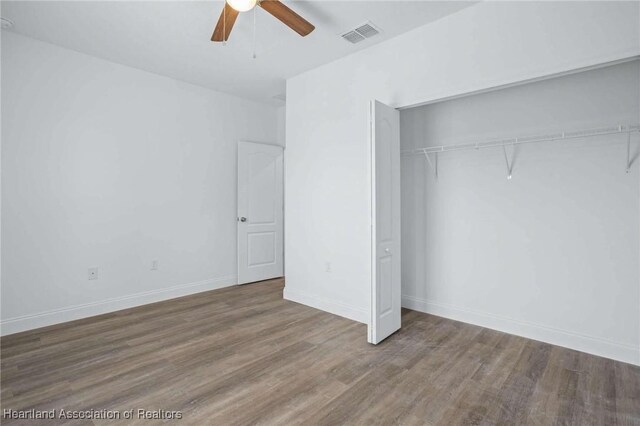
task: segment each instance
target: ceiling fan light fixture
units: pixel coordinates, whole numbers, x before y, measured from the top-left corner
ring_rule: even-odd
[[[225,5],[215,26],[214,31],[211,37],[211,42],[226,42],[239,14],[254,9],[256,5],[273,16],[285,25],[303,37],[311,33],[315,27],[279,0],[226,0]],[[255,15],[254,13],[254,40],[255,38]]]
[[[258,0],[226,0],[227,3],[230,7],[239,12],[245,12],[251,10],[256,5],[257,1]]]

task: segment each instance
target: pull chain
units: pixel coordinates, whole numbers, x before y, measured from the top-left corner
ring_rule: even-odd
[[[256,7],[254,7],[253,10],[253,59],[256,59]]]

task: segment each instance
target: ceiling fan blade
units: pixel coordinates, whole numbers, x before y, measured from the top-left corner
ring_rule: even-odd
[[[210,41],[216,42],[220,42],[227,41],[229,37],[230,33],[239,14],[239,12],[232,8],[225,2],[225,5],[215,28]]]
[[[295,12],[278,0],[263,0],[258,3],[262,8],[299,34],[304,37],[313,31],[315,27]]]

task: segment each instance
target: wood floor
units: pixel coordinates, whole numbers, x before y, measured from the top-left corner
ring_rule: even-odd
[[[377,347],[366,343],[366,326],[282,299],[283,281],[277,280],[209,292],[1,338],[1,384],[2,408],[16,410],[178,410],[183,414],[179,424],[215,425],[267,424],[272,425],[409,424],[448,425],[463,424],[592,425],[640,425],[640,368],[630,365],[409,310],[403,312],[403,329]],[[120,420],[120,424],[156,424],[161,420]],[[33,420],[4,420],[3,424],[39,424]],[[75,424],[93,424],[86,420],[66,420]],[[63,423],[62,419],[44,421],[40,424]],[[92,420],[96,424],[118,423],[104,420]]]

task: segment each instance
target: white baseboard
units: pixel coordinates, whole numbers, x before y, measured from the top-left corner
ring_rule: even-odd
[[[70,306],[43,312],[11,318],[0,321],[0,335],[5,335],[75,320],[166,300],[197,293],[231,286],[237,284],[237,276],[229,276],[216,278],[155,290],[79,305]]]
[[[340,316],[362,323],[368,324],[369,315],[368,311],[348,305],[337,301],[319,297],[315,295],[305,294],[292,291],[285,285],[283,296],[284,299],[305,305]]]
[[[410,296],[402,296],[402,306],[406,308],[439,316],[508,333],[584,352],[640,366],[640,347],[636,347],[546,326],[512,319],[482,312],[457,307]]]

